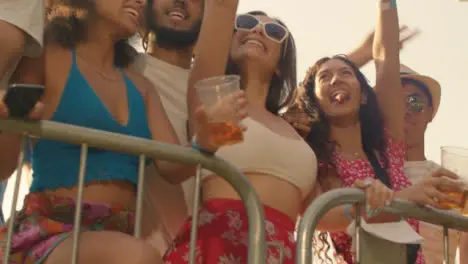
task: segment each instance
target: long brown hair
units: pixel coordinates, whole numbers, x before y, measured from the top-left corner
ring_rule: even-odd
[[[318,71],[323,64],[330,60],[338,59],[351,67],[360,84],[361,92],[365,93],[368,101],[360,106],[359,113],[359,118],[361,126],[361,136],[364,148],[377,152],[384,162],[384,167],[387,167],[388,163],[385,153],[386,148],[386,144],[384,136],[384,125],[381,113],[379,109],[376,96],[372,88],[364,75],[355,64],[346,57],[341,55],[331,57],[325,57],[317,61],[307,72],[304,81],[299,85],[294,103],[284,115],[285,120],[289,122],[304,138],[316,154],[320,164],[321,165],[318,172],[318,183],[326,192],[328,189],[328,169],[336,166],[333,162],[333,154],[336,148],[336,142],[331,138],[329,122],[315,95],[315,78]],[[327,232],[320,232],[317,237],[319,241],[316,241],[319,258],[327,263],[333,263],[326,254],[330,247]],[[323,253],[325,253],[325,259],[323,259]]]
[[[266,109],[277,116],[281,110],[292,103],[297,84],[296,48],[294,38],[290,32],[288,37],[282,44],[281,50],[282,54],[279,64],[279,69],[281,76],[275,73],[271,81],[266,103]],[[226,74],[240,74],[240,69],[233,61],[230,56],[226,70]],[[268,16],[265,12],[259,11],[248,12],[248,14],[256,16]],[[285,24],[279,19],[275,18],[276,21],[287,28]]]
[[[359,111],[359,118],[361,126],[361,136],[364,148],[374,151],[383,159],[386,168],[388,162],[384,154],[386,147],[386,143],[384,135],[384,124],[375,93],[364,75],[355,64],[346,57],[341,55],[330,57],[326,57],[319,60],[309,69],[303,82],[299,85],[296,100],[290,111],[285,114],[286,118],[304,137],[307,142],[315,152],[319,160],[323,163],[324,167],[334,166],[332,159],[333,152],[335,151],[336,143],[331,139],[329,123],[326,116],[319,103],[315,95],[315,79],[317,72],[322,65],[330,60],[339,60],[351,67],[357,79],[360,84],[361,90],[366,96],[367,100],[365,104],[361,104]]]

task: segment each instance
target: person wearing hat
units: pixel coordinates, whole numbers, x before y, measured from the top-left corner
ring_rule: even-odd
[[[403,86],[405,90],[406,113],[405,116],[405,137],[407,149],[405,167],[404,166],[405,173],[412,182],[414,184],[419,182],[426,176],[437,170],[441,166],[433,161],[427,159],[425,153],[425,133],[428,126],[435,117],[439,108],[441,96],[441,86],[435,79],[418,73],[403,64],[400,67],[400,73]],[[424,242],[422,245],[423,252],[426,258],[426,264],[437,264],[444,263],[444,254],[443,231],[442,227],[422,222],[420,224],[420,233],[424,238]],[[449,233],[450,243],[449,248],[450,264],[454,263],[459,238],[457,231],[451,229]]]
[[[405,117],[406,127],[407,161],[426,161],[424,144],[424,135],[428,125],[432,122],[439,108],[441,95],[441,88],[439,83],[431,77],[419,74],[405,65],[401,64],[400,69],[400,74],[403,86],[405,90],[405,100],[407,108]]]
[[[401,81],[405,90],[405,101],[407,106],[407,110],[405,116],[405,126],[407,150],[405,169],[405,173],[413,184],[421,180],[425,176],[440,168],[438,164],[430,160],[427,160],[425,154],[425,133],[428,126],[435,117],[440,105],[441,93],[441,86],[436,80],[428,76],[419,74],[410,68],[402,64],[400,68]],[[426,264],[438,264],[443,263],[444,255],[442,227],[420,222],[420,233],[425,239],[422,247],[426,260]],[[362,67],[372,60],[372,47],[374,36],[374,31],[367,35],[359,46],[348,54],[348,58],[355,63],[358,67]],[[402,48],[412,39],[419,35],[419,30],[412,30],[405,26],[402,26],[400,32],[401,39],[400,42]],[[454,263],[459,236],[456,231],[450,231],[450,247],[449,251],[450,259],[450,264]],[[468,248],[468,236],[461,241],[466,240],[466,246],[461,245],[460,248]],[[460,256],[461,263],[468,263],[468,255],[464,261]]]

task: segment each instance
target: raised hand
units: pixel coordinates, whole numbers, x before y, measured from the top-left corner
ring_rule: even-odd
[[[373,55],[372,52],[375,33],[375,30],[366,35],[360,45],[354,50],[348,54],[349,59],[355,63],[359,67],[363,66],[372,60]],[[400,27],[400,50],[404,48],[409,42],[417,37],[421,32],[418,28],[412,29],[405,25]]]
[[[212,139],[212,131],[210,128],[210,121],[224,119],[227,117],[232,121],[240,126],[244,130],[246,129],[239,122],[248,116],[247,105],[247,100],[244,91],[238,91],[221,99],[213,106],[206,110],[202,105],[197,109],[195,113],[196,122],[195,127],[196,143],[202,150],[213,153],[218,149],[221,145]]]
[[[404,25],[400,27],[400,49],[404,48],[405,44],[407,44],[407,43],[421,34],[421,32],[418,28],[412,29],[407,26],[408,25]]]
[[[411,40],[418,36],[421,32],[418,28],[412,29],[410,28],[406,25],[402,25],[400,28],[400,49],[401,49]],[[364,51],[366,51],[366,55],[368,52],[371,56],[372,54],[372,50],[375,33],[375,29],[374,31],[370,32],[364,39],[360,46],[360,48]]]

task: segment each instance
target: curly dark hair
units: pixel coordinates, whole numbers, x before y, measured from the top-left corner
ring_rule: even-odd
[[[279,70],[281,75],[274,74],[270,84],[270,88],[267,96],[266,105],[267,110],[276,115],[279,115],[280,110],[291,104],[294,99],[294,96],[297,84],[297,79],[296,75],[297,71],[296,60],[296,48],[294,39],[291,33],[289,33],[288,38],[282,43],[281,52],[282,55],[279,64]],[[226,74],[240,74],[240,69],[233,61],[230,56],[226,70]],[[269,17],[267,13],[260,11],[252,11],[247,13],[248,14],[256,16],[267,16]],[[287,27],[280,19],[274,18],[278,23],[287,28]]]
[[[308,71],[303,82],[299,86],[295,102],[284,115],[285,119],[303,136],[305,140],[315,152],[321,165],[318,174],[318,182],[326,192],[328,184],[328,168],[335,168],[332,158],[338,144],[331,138],[329,122],[315,95],[315,79],[319,69],[325,63],[331,60],[339,60],[351,67],[357,79],[360,84],[361,92],[365,94],[367,98],[367,102],[361,105],[359,112],[359,119],[361,127],[361,136],[363,144],[363,149],[372,151],[378,154],[384,163],[384,168],[388,167],[388,161],[384,153],[386,149],[386,143],[384,135],[384,122],[378,104],[376,95],[365,76],[353,62],[343,55],[338,55],[331,57],[325,57],[317,61]],[[321,232],[318,237],[323,246],[318,250],[325,253],[329,247],[327,240],[328,236],[327,232]]]
[[[73,49],[79,44],[87,41],[87,37],[90,17],[91,18],[96,15],[95,5],[93,0],[52,0],[46,9],[47,23],[44,33],[44,39],[45,43],[55,43],[67,49]],[[138,54],[128,41],[128,39],[121,39],[114,44],[115,49],[114,58],[115,67],[124,68],[130,65],[134,60]]]
[[[376,94],[359,68],[344,55],[337,55],[332,57],[326,57],[319,60],[309,69],[303,82],[299,87],[295,103],[291,108],[292,116],[286,113],[287,119],[304,137],[307,143],[312,147],[318,158],[323,164],[323,168],[333,167],[332,156],[336,148],[336,143],[331,137],[329,123],[326,115],[322,109],[315,95],[315,79],[317,72],[322,65],[328,61],[333,60],[339,60],[351,67],[357,79],[360,84],[361,90],[367,97],[367,102],[361,105],[359,112],[359,119],[361,126],[361,136],[363,144],[363,148],[371,150],[377,153],[383,160],[386,169],[388,162],[385,157],[386,143],[384,135],[384,124],[381,112],[378,105]],[[300,110],[304,112],[308,118],[298,121],[297,114]]]

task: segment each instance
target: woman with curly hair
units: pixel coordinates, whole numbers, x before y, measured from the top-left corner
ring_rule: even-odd
[[[337,188],[355,186],[365,190],[367,197],[363,216],[368,223],[399,221],[399,217],[379,212],[382,207],[390,205],[394,197],[439,207],[438,201],[455,200],[440,191],[441,186],[450,189],[460,190],[458,183],[440,175],[456,178],[453,173],[442,170],[420,184],[412,186],[403,171],[405,156],[404,125],[405,106],[399,72],[399,29],[396,0],[380,0],[380,7],[373,49],[373,55],[377,73],[376,85],[373,89],[355,64],[344,56],[323,57],[310,68],[300,88],[296,104],[285,114],[285,118],[296,127],[316,153],[319,160],[318,188],[310,197],[305,206],[321,193]],[[335,248],[347,263],[355,263],[351,247],[352,238],[345,232],[356,215],[355,207],[350,205],[336,207],[325,215],[319,225],[319,230],[330,232]],[[408,263],[423,264],[424,259],[417,245],[408,246]],[[418,231],[418,221],[408,220],[412,227]],[[327,233],[322,233],[319,238],[326,243]]]
[[[180,144],[164,111],[158,95],[150,82],[142,76],[126,69],[136,56],[135,50],[127,43],[127,39],[136,33],[145,4],[145,0],[56,0],[48,10],[48,23],[45,33],[45,50],[41,59],[23,59],[13,77],[13,82],[45,85],[45,91],[42,101],[44,108],[42,119],[48,120],[173,144]],[[143,240],[132,236],[134,229],[136,192],[139,157],[100,149],[90,148],[88,152],[83,197],[82,223],[79,247],[79,263],[126,263],[162,263],[161,255]],[[40,139],[34,145],[32,155],[34,173],[31,189],[25,200],[23,208],[13,220],[14,230],[10,263],[69,263],[72,251],[72,232],[77,192],[77,180],[80,158],[80,146]],[[169,182],[178,183],[194,175],[196,166],[153,160],[164,178]],[[196,139],[192,142],[193,149],[215,152],[218,146],[209,142],[209,132],[205,125],[208,117],[199,107],[194,115]],[[226,105],[238,104],[237,115],[241,120],[246,114],[243,92],[226,97]],[[3,229],[0,236],[5,236],[7,230]],[[0,104],[0,108],[5,109],[5,105]]]

